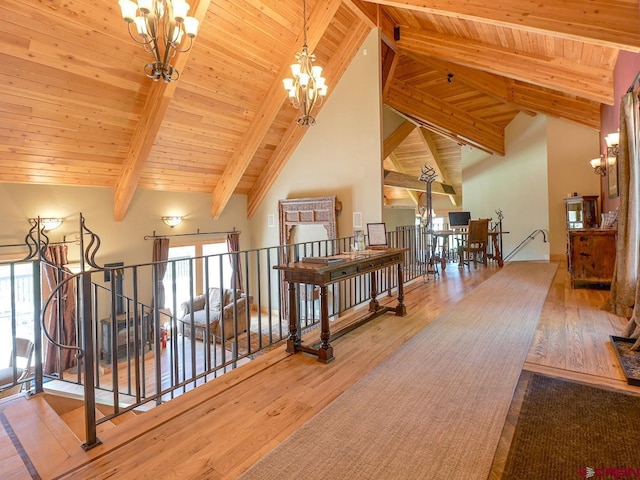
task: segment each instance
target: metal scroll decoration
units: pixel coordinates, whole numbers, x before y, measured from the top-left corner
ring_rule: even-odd
[[[435,169],[426,164],[421,168],[421,173],[418,179],[420,181],[425,182],[426,204],[426,229],[429,236],[433,233],[433,222],[432,215],[433,211],[432,196],[432,185],[438,176],[435,172]],[[433,239],[430,240],[431,247],[429,251],[432,258],[434,256],[435,246]]]
[[[96,264],[95,257],[100,247],[101,242],[99,236],[89,229],[86,225],[85,217],[80,213],[80,226],[81,234],[80,236],[81,250],[83,254],[82,259],[82,269],[84,272],[85,268],[84,263],[95,269],[99,269],[104,268]],[[84,235],[88,235],[90,239],[88,245],[84,246]]]

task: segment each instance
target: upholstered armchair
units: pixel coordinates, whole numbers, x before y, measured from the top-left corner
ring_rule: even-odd
[[[210,288],[208,294],[199,295],[181,304],[181,314],[179,320],[183,336],[190,336],[193,328],[196,339],[204,340],[207,330],[207,319],[209,324],[209,341],[222,343],[222,339],[226,340],[244,332],[248,329],[247,320],[247,311],[250,307],[253,300],[252,296],[248,296],[239,290],[230,289]]]

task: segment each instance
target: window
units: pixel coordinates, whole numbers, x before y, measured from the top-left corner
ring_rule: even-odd
[[[204,292],[206,278],[208,274],[208,288],[221,287],[229,288],[231,284],[232,268],[229,261],[227,242],[211,243],[169,247],[169,260],[175,260],[169,263],[163,282],[165,289],[165,307],[173,311],[174,303],[173,280],[173,273],[175,269],[175,304],[179,311],[180,304],[189,300],[191,292],[190,287],[190,281],[193,283],[193,291],[196,295]],[[190,279],[190,262],[193,262],[192,271],[194,276]]]
[[[165,290],[165,303],[164,308],[170,308],[173,312],[174,302],[174,293],[173,289],[174,279],[174,271],[175,273],[175,304],[178,309],[180,304],[189,299],[190,293],[190,263],[195,256],[196,248],[192,245],[190,246],[170,247],[168,258],[175,261],[168,263],[167,270],[163,279],[163,283]],[[195,283],[195,276],[191,280]]]
[[[228,248],[226,242],[223,243],[205,244],[202,249],[207,268],[203,272],[203,280],[208,272],[209,282],[208,284],[209,288],[218,287],[222,287],[231,288],[231,279],[233,270],[228,255]]]
[[[33,319],[34,315],[33,308],[34,299],[33,292],[33,282],[32,263],[14,263],[13,268],[13,297],[15,309],[16,333],[17,337],[33,340],[34,331]],[[12,348],[12,290],[11,286],[12,280],[11,264],[1,264],[0,269],[0,352],[10,352]],[[6,358],[0,358],[0,362],[8,361],[8,354]]]

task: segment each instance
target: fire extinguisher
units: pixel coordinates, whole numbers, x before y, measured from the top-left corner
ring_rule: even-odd
[[[161,332],[161,342],[162,348],[166,348],[167,344],[167,332],[164,328]]]

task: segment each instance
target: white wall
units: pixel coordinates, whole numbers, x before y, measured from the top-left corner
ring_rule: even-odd
[[[387,106],[383,104],[383,139],[385,139],[392,133],[401,125],[406,121],[406,119],[397,114],[394,110]]]
[[[211,220],[211,195],[192,193],[172,193],[144,190],[137,190],[124,220],[118,223],[113,220],[113,190],[109,188],[8,184],[0,184],[0,200],[5,218],[0,235],[0,245],[22,244],[30,226],[27,218],[42,217],[60,217],[65,219],[60,227],[47,233],[51,242],[79,239],[80,228],[79,221],[81,212],[85,218],[86,226],[100,237],[101,243],[95,257],[97,265],[122,261],[127,265],[144,264],[152,261],[153,240],[144,240],[145,236],[168,234],[220,231],[227,231],[235,228],[243,232],[240,237],[241,249],[249,248],[246,238],[249,227],[246,217],[246,197],[234,195],[218,221]],[[139,273],[139,300],[149,305],[151,297],[151,276],[149,268],[140,268]],[[171,238],[171,245],[195,241],[225,241],[226,235],[193,236]],[[0,248],[0,259],[22,259],[27,252],[26,248]],[[79,242],[73,242],[67,245],[70,264],[79,266],[81,255]],[[167,215],[184,215],[185,219],[182,224],[173,228],[167,227],[160,218]],[[131,269],[125,272],[125,294],[130,295],[132,286]],[[91,279],[100,284],[103,277],[95,276]],[[102,309],[109,307],[108,303],[102,302]],[[85,248],[90,238],[84,236]]]
[[[550,234],[551,258],[563,258],[566,253],[566,228],[565,197],[575,192],[581,195],[600,195],[600,176],[594,174],[588,160],[599,157],[599,132],[594,130],[551,118],[547,119],[548,169]]]
[[[387,231],[394,231],[399,226],[415,225],[416,219],[416,207],[384,207],[384,221],[386,224]]]
[[[599,177],[595,176],[587,160],[598,156],[598,131],[542,115],[530,117],[520,113],[506,129],[506,155],[502,157],[462,147],[463,177],[463,209],[471,211],[473,218],[490,217],[497,221],[495,210],[501,209],[504,215],[503,229],[510,232],[504,239],[503,254],[508,254],[534,230],[543,229],[548,232],[548,243],[539,235],[510,259],[515,260],[546,260],[564,255],[566,251],[566,237],[564,199],[567,193],[599,194]]]
[[[246,232],[249,227],[246,217],[246,197],[234,195],[219,220],[211,220],[211,194],[180,193],[138,190],[135,194],[125,218],[122,222],[114,222],[113,190],[109,188],[8,184],[0,184],[0,202],[3,206],[4,221],[0,236],[0,245],[24,242],[24,238],[29,228],[28,217],[61,217],[65,219],[61,227],[49,233],[51,242],[75,239],[79,232],[79,213],[84,214],[86,225],[100,237],[102,243],[95,260],[100,264],[123,261],[127,264],[150,262],[152,257],[152,240],[144,240],[144,236],[171,234],[217,231],[226,231],[234,228]],[[167,227],[160,218],[167,215],[181,215],[185,217],[183,223],[173,228]],[[69,245],[70,261],[77,261],[80,257],[78,245]],[[242,235],[240,239],[242,248],[249,248]],[[174,238],[172,244],[180,243],[181,238]],[[219,239],[225,236],[212,236],[203,238]]]
[[[494,222],[498,220],[496,210],[501,210],[504,216],[503,229],[511,233],[504,236],[503,255],[508,254],[535,229],[549,229],[548,206],[546,128],[546,117],[539,115],[533,118],[520,113],[505,130],[506,153],[504,157],[487,154],[476,149],[462,148],[463,209],[471,212],[472,218],[492,218]],[[540,239],[531,243],[510,260],[549,260],[549,245]]]
[[[351,236],[353,232],[353,212],[362,212],[362,224],[381,221],[383,200],[382,179],[382,165],[381,110],[379,64],[379,32],[375,28],[367,38],[337,85],[329,84],[329,88],[334,90],[318,115],[316,125],[309,129],[251,220],[251,224],[255,234],[254,245],[275,245],[279,244],[278,227],[278,200],[283,199],[336,195],[342,204],[342,212],[337,216],[339,237]],[[271,228],[266,228],[268,215],[274,215],[275,225]]]

